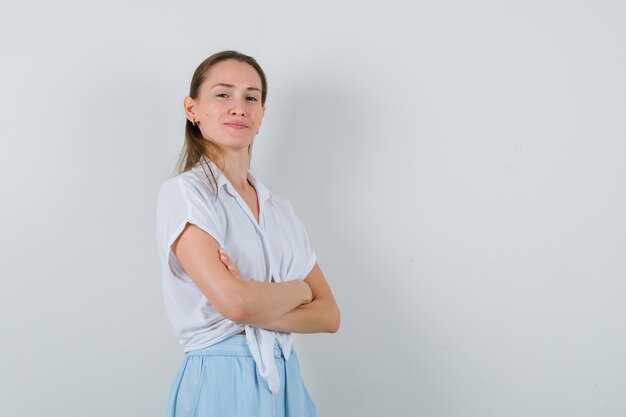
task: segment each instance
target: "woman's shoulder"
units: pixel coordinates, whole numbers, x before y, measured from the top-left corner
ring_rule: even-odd
[[[204,207],[206,209],[214,208],[216,203],[213,189],[209,184],[207,179],[201,178],[193,169],[178,174],[164,181],[161,185],[158,192],[158,200],[160,204],[188,205],[190,204]]]
[[[205,193],[205,192],[210,191],[210,187],[206,178],[201,178],[198,174],[196,170],[192,168],[192,169],[179,173],[174,176],[167,179],[160,185],[160,192],[179,190],[182,189],[186,191]]]

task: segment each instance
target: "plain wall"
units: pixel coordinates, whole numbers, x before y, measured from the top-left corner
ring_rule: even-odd
[[[306,227],[343,315],[338,334],[294,335],[304,378],[321,416],[551,416],[625,416],[626,212],[626,5],[617,1],[456,1],[436,2],[211,2],[207,1],[3,2],[0,8],[0,185],[2,190],[0,256],[0,416],[161,416],[182,354],[163,307],[160,268],[155,239],[155,212],[158,187],[171,176],[183,139],[183,103],[194,68],[207,56],[222,49],[235,49],[255,57],[267,72],[269,84],[266,116],[254,146],[252,169],[272,191],[289,197]]]

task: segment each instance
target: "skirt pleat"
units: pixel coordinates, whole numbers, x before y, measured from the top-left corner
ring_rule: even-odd
[[[245,335],[235,334],[209,347],[187,352],[171,386],[166,417],[317,417],[317,409],[303,382],[296,353],[293,347],[288,361],[277,342],[274,346],[274,357],[280,378],[280,390],[276,393],[271,392],[266,381],[259,374],[254,360],[246,342]]]

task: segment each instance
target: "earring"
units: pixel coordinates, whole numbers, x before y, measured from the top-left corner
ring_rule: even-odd
[[[193,125],[195,128],[196,124],[195,120],[191,120],[192,125]]]

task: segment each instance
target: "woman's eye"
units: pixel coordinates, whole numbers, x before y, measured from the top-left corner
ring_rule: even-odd
[[[215,96],[220,97],[227,96],[227,94],[225,93],[220,93]]]
[[[258,101],[256,97],[248,97],[248,99],[250,99],[252,101]]]

